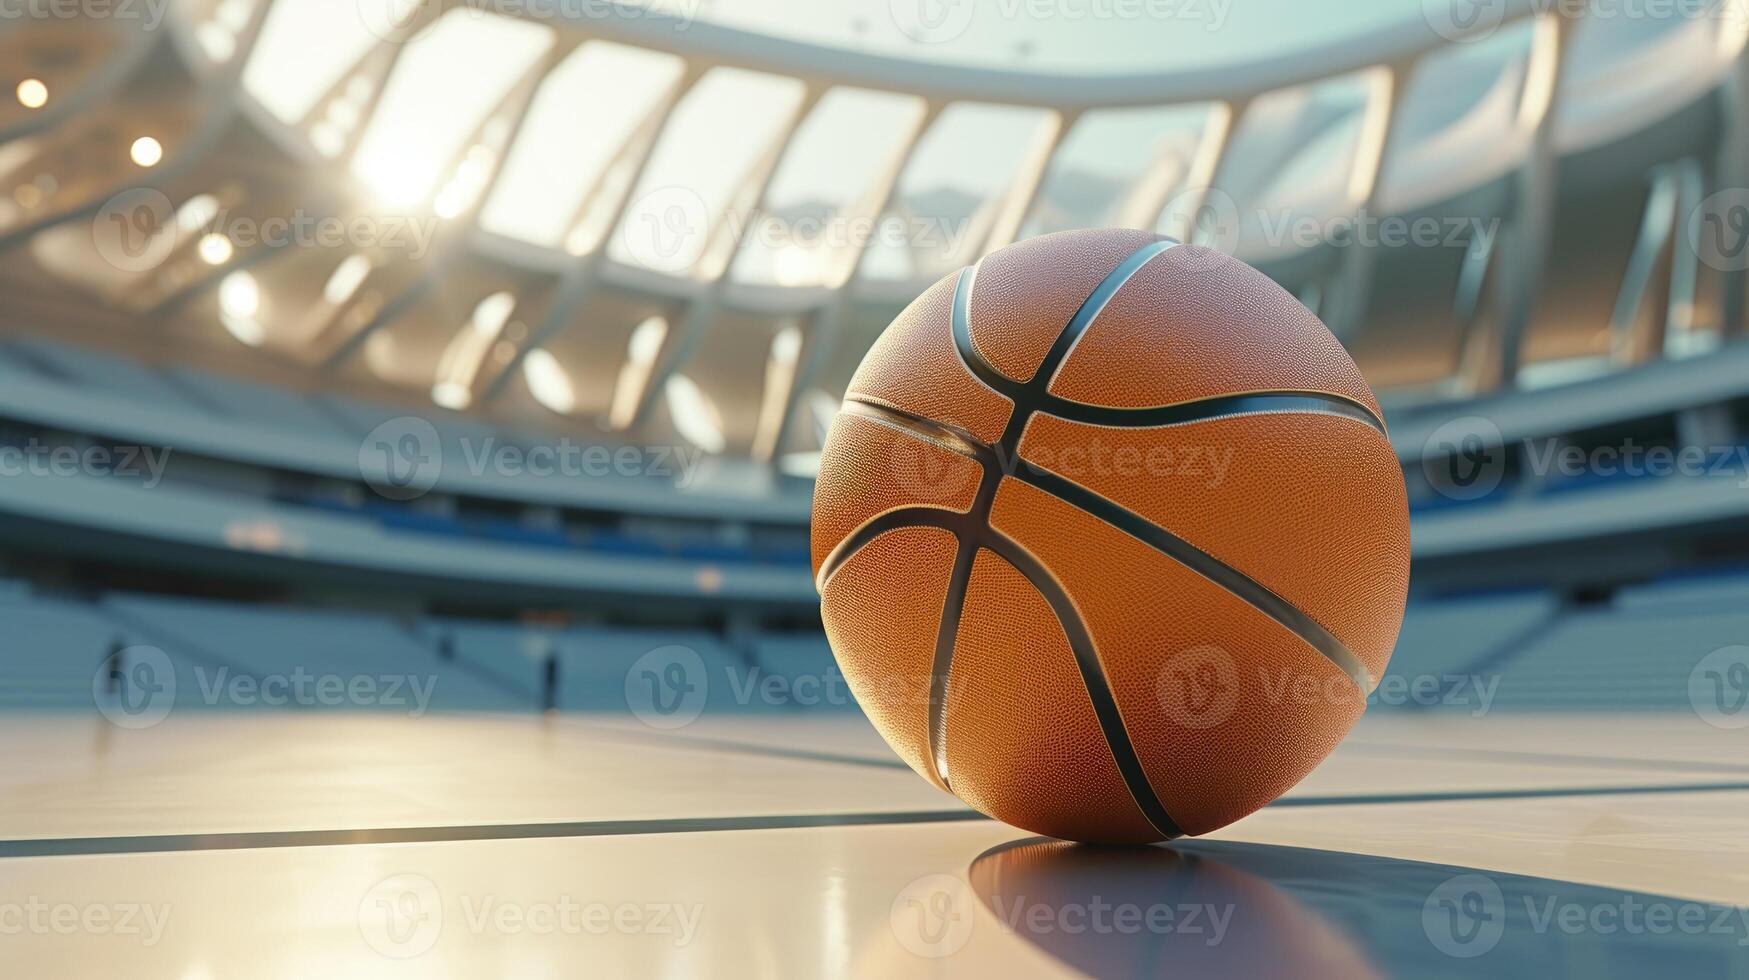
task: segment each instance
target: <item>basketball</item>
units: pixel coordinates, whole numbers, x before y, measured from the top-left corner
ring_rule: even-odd
[[[1403,476],[1372,392],[1342,346],[1317,317],[1263,274],[1227,254],[1129,229],[1051,233],[1004,248],[936,283],[899,314],[863,358],[824,443],[814,501],[811,554],[827,637],[852,693],[893,749],[922,776],[983,813],[1035,833],[1084,842],[1150,842],[1213,831],[1273,801],[1315,769],[1356,723],[1387,664],[1403,618],[1409,575],[1408,511]]]

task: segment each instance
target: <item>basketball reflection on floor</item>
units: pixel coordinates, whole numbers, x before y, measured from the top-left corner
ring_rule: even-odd
[[[998,846],[977,857],[968,873],[973,892],[1004,929],[1078,971],[1097,976],[1275,976],[1363,978],[1384,975],[1474,975],[1479,968],[1499,978],[1552,976],[1743,975],[1749,968],[1749,909],[1487,871],[1331,851],[1203,840],[1136,848],[1092,847],[1034,837]]]

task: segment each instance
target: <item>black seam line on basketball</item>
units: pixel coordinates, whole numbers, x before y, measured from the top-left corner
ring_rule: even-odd
[[[994,460],[994,449],[967,431],[914,414],[885,403],[859,396],[847,396],[840,408],[842,412],[900,431],[944,450],[981,463],[988,463]]]
[[[1162,406],[1123,408],[1095,405],[1065,399],[1049,392],[1048,388],[1075,345],[1120,288],[1150,260],[1180,243],[1165,239],[1140,248],[1114,270],[1082,304],[1071,323],[1056,340],[1033,378],[1021,383],[1000,372],[978,352],[970,336],[970,303],[976,278],[976,265],[961,271],[952,304],[952,336],[963,363],[979,381],[1015,403],[1011,424],[1023,428],[1029,416],[1040,411],[1069,421],[1114,427],[1153,428],[1237,415],[1268,412],[1333,414],[1357,420],[1385,435],[1385,423],[1371,408],[1357,400],[1325,392],[1290,389],[1280,389],[1185,401]]]
[[[1169,557],[1246,602],[1300,637],[1352,680],[1363,695],[1372,693],[1372,678],[1363,661],[1330,632],[1291,603],[1241,571],[1189,543],[1156,524],[1094,492],[1055,473],[1022,461],[1014,478],[1050,494],[1107,523]]]
[[[1182,837],[1184,832],[1166,810],[1155,792],[1131,741],[1111,687],[1084,621],[1066,591],[1039,559],[1010,538],[991,528],[983,546],[1008,563],[1032,584],[1053,611],[1069,644],[1098,723],[1123,781],[1139,810],[1154,829],[1166,839]]]
[[[1315,393],[1266,392],[1204,400],[1154,409],[1111,409],[1120,413],[1156,413],[1157,421],[1117,418],[1106,420],[1088,417],[1069,419],[1045,408],[1034,413],[1086,425],[1113,428],[1160,428],[1268,414],[1303,414],[1332,416],[1359,421],[1384,434],[1383,428],[1359,405]],[[996,448],[963,429],[932,420],[867,396],[849,395],[840,410],[903,432],[945,450],[982,462],[995,457]]]
[[[963,617],[966,592],[978,548],[979,535],[976,528],[968,527],[959,537],[959,542],[943,605],[932,663],[928,723],[928,743],[930,764],[941,784],[951,792],[952,787],[946,752],[946,738],[948,682],[960,623]]]
[[[1050,399],[1048,388],[1059,368],[1080,337],[1093,323],[1119,289],[1150,260],[1180,243],[1170,240],[1162,240],[1140,247],[1108,274],[1082,303],[1069,322],[1056,338],[1033,376],[1027,382],[1018,382],[1001,373],[977,351],[970,335],[970,305],[978,267],[973,266],[963,270],[956,285],[951,312],[952,335],[963,364],[982,382],[1015,403],[1008,426],[1001,439],[1002,445],[1016,444],[1029,416],[1038,409],[1041,401]]]
[[[1160,428],[1257,414],[1313,414],[1345,418],[1365,424],[1383,436],[1387,433],[1384,423],[1365,406],[1346,398],[1321,392],[1276,390],[1195,400],[1165,406],[1142,408],[1119,408],[1089,405],[1049,396],[1034,409],[1035,413],[1046,414],[1072,422],[1115,428]]]
[[[943,784],[951,786],[946,768],[946,686],[976,548],[1006,541],[1010,553],[1025,551],[995,530],[989,516],[1007,464],[1011,466],[1024,429],[1059,366],[1082,333],[1093,322],[1119,288],[1149,260],[1179,243],[1167,240],[1140,247],[1108,274],[1086,299],[1052,345],[1032,379],[1021,385],[1000,374],[971,347],[968,310],[978,270],[977,264],[961,271],[950,312],[950,331],[965,368],[1014,403],[1000,440],[983,459],[984,473],[967,519],[946,604],[953,617],[953,633],[949,633],[946,611],[938,640],[931,683],[939,686],[930,703],[931,759]],[[1078,648],[1072,643],[1095,714],[1115,760],[1126,753],[1133,761],[1134,755],[1093,645],[1071,603],[1064,608],[1085,641]],[[1127,768],[1120,764],[1120,774],[1145,817],[1162,836],[1180,836],[1138,763]],[[1027,553],[1026,561],[1036,574],[1028,577],[1043,596],[1060,590],[1060,583]],[[1058,611],[1059,622],[1068,636],[1070,625]],[[1026,574],[1020,563],[1009,562]],[[1116,718],[1115,729],[1106,722]]]
[[[861,525],[827,554],[816,577],[816,591],[822,591],[835,573],[852,557],[877,537],[890,531],[912,528],[935,528],[951,532],[958,538],[963,536],[966,530],[967,515],[943,508],[920,505],[899,508],[880,514]]]

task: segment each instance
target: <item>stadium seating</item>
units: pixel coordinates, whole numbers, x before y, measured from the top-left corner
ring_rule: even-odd
[[[333,678],[347,684],[364,678],[380,693],[358,698],[321,689],[288,707],[370,707],[398,711],[454,710],[506,710],[528,706],[519,696],[462,665],[442,662],[434,650],[403,624],[383,615],[278,609],[210,601],[142,595],[115,595],[104,601],[102,610],[169,654],[188,657],[211,666],[195,693],[210,701],[221,670],[257,678],[288,677],[299,671],[313,678]],[[221,693],[216,706],[227,706]]]
[[[39,597],[15,597],[0,601],[0,616],[5,624],[0,633],[0,709],[43,709],[92,708],[94,682],[113,649],[126,634],[89,605]]]
[[[701,695],[682,715],[855,710],[830,651],[819,633],[754,633],[742,647],[708,630],[618,626],[542,626],[445,616],[412,618],[125,593],[93,601],[38,596],[17,585],[0,588],[0,612],[9,628],[0,644],[0,707],[90,709],[96,680],[114,650],[139,645],[162,651],[176,668],[178,709],[273,710],[328,706],[400,711],[535,711],[549,704],[562,711],[648,715],[653,690],[668,700],[685,691],[662,687],[678,678]],[[1676,579],[1625,589],[1607,604],[1570,607],[1546,590],[1422,599],[1410,603],[1401,638],[1372,710],[1478,710],[1476,684],[1489,685],[1488,711],[1688,708],[1690,675],[1701,656],[1749,638],[1749,575],[1733,572]],[[293,677],[397,679],[431,687],[427,710],[412,691],[389,702],[341,697],[287,704],[212,694],[218,684],[233,677]]]
[[[1749,605],[1742,596],[1734,609],[1709,612],[1589,610],[1572,613],[1546,636],[1526,648],[1504,669],[1496,702],[1500,710],[1555,709],[1613,710],[1634,709],[1691,709],[1690,676],[1702,658],[1717,649],[1740,644],[1749,636]]]
[[[1409,604],[1397,648],[1387,673],[1407,678],[1461,674],[1477,670],[1513,653],[1527,635],[1544,626],[1558,614],[1559,604],[1554,594],[1539,591],[1413,601]]]

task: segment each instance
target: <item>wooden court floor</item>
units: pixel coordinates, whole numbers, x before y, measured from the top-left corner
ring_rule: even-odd
[[[857,716],[707,718],[670,733],[611,718],[264,713],[175,715],[156,727],[128,732],[88,716],[14,715],[0,720],[10,759],[0,770],[0,958],[9,976],[245,977],[904,976],[1749,976],[1749,730],[1720,730],[1691,715],[1370,716],[1327,764],[1277,804],[1208,838],[1151,848],[1086,848],[1044,840],[977,816],[906,770]]]

